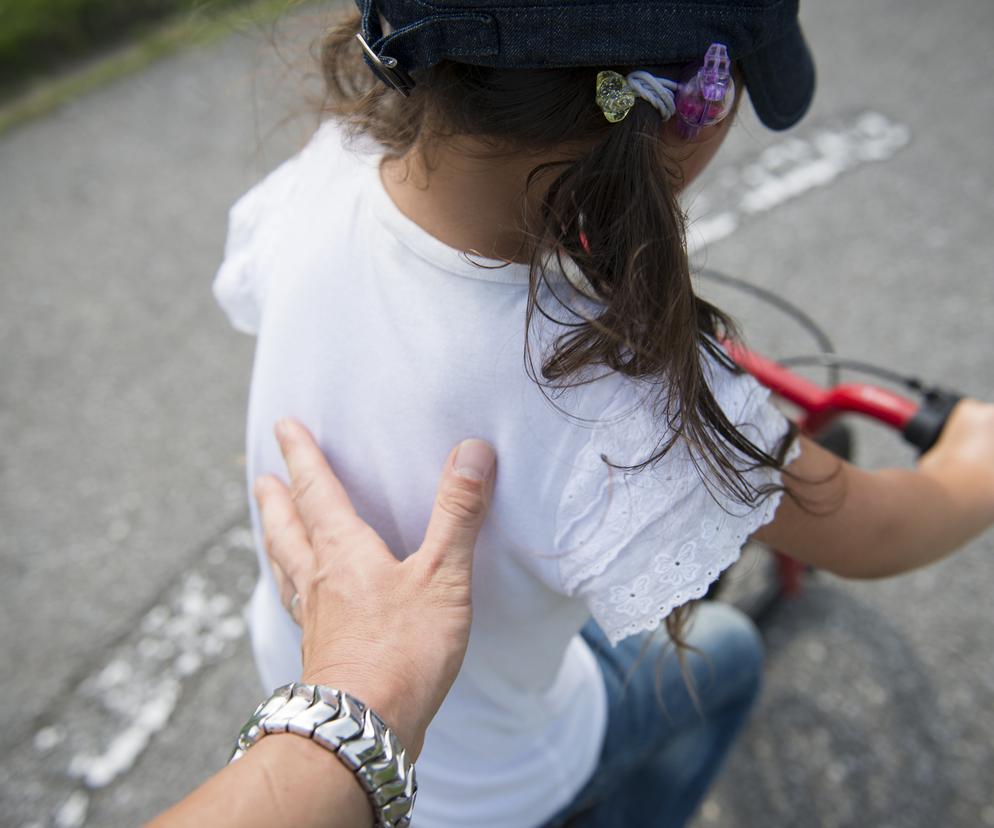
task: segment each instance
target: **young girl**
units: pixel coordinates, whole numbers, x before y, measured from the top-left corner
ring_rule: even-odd
[[[491,514],[476,549],[473,632],[462,671],[429,732],[418,766],[417,826],[517,828],[544,825],[680,825],[689,818],[755,696],[762,658],[755,631],[731,609],[703,603],[689,628],[685,613],[753,535],[822,568],[853,577],[878,577],[923,565],[954,549],[994,520],[994,408],[965,402],[917,471],[861,472],[794,434],[754,381],[732,369],[716,340],[730,331],[726,317],[692,293],[678,193],[717,152],[745,88],[765,125],[784,129],[800,119],[813,94],[814,71],[796,20],[796,3],[655,2],[602,4],[468,0],[436,4],[359,0],[360,10],[327,33],[322,52],[331,115],[309,144],[234,206],[226,256],[214,289],[235,326],[258,335],[248,426],[249,478],[283,471],[272,423],[288,414],[308,424],[351,494],[359,514],[400,554],[413,553],[423,537],[439,465],[454,442],[477,435],[497,447],[499,467]],[[261,577],[251,607],[254,652],[267,690],[299,677],[299,632],[282,605],[259,538]],[[669,663],[657,677],[648,634],[661,625],[705,654],[689,660],[699,691],[697,708]]]

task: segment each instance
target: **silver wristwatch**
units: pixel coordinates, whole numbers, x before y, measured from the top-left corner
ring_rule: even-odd
[[[348,693],[321,685],[294,683],[279,688],[259,706],[240,732],[230,763],[238,759],[253,745],[267,734],[288,732],[307,737],[334,753],[353,771],[372,804],[377,828],[408,828],[418,785],[414,767],[397,741],[395,734],[374,712]]]

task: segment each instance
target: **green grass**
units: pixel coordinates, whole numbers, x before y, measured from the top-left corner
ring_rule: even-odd
[[[31,76],[47,72],[85,56],[100,48],[120,43],[137,32],[175,15],[212,16],[236,4],[242,0],[0,0],[0,88],[15,86]]]
[[[91,42],[88,51],[97,51],[97,56],[67,72],[64,61],[53,64],[62,71],[45,70],[36,62],[31,73],[21,72],[18,82],[7,84],[6,102],[0,101],[0,134],[27,120],[49,113],[64,103],[119,78],[133,73],[162,57],[184,48],[210,43],[246,26],[256,27],[272,20],[306,0],[219,0],[212,2],[185,0],[120,0],[0,0],[1,42],[9,33],[4,14],[9,9],[25,9],[18,21],[25,33],[35,19],[33,5],[51,10],[56,6],[79,9],[84,5],[138,8],[171,6],[186,9],[153,23],[146,17],[140,26],[133,21],[126,26],[126,45],[109,48],[114,39],[103,38]]]

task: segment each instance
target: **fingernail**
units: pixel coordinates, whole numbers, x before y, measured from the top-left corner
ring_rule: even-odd
[[[274,431],[278,441],[283,442],[289,435],[289,422],[287,418],[282,418],[277,420],[274,427]]]
[[[454,462],[455,473],[466,479],[481,481],[488,479],[494,469],[496,457],[493,448],[483,440],[471,439],[462,442],[458,448]]]

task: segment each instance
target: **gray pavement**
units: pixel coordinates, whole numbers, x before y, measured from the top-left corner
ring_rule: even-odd
[[[300,73],[276,56],[268,36],[256,33],[176,56],[0,138],[0,527],[0,687],[0,826],[122,826],[136,824],[179,797],[223,762],[232,735],[260,695],[239,614],[255,568],[246,537],[242,435],[252,341],[230,331],[208,292],[223,243],[226,209],[258,176],[299,145],[310,122]],[[992,55],[994,8],[987,0],[839,2],[806,5],[802,17],[819,62],[820,94],[807,120],[790,134],[769,134],[748,113],[690,204],[697,260],[768,286],[799,303],[830,330],[842,352],[921,374],[985,398],[994,398],[992,240],[994,197]],[[802,600],[778,613],[766,630],[769,652],[766,688],[758,711],[697,823],[701,826],[994,826],[994,696],[994,537],[990,533],[953,558],[928,570],[884,582],[856,584],[821,575]],[[813,349],[791,324],[750,299],[705,287],[739,316],[752,343],[778,355]],[[909,462],[911,455],[890,433],[860,425],[859,460],[872,466]],[[280,40],[284,57],[298,55],[308,30],[291,21]]]

